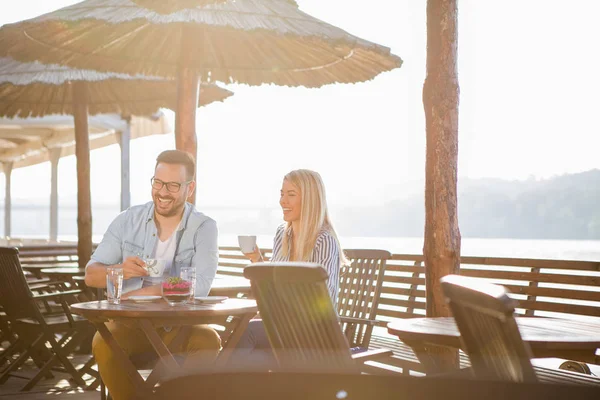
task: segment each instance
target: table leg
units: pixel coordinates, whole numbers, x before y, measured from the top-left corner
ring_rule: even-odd
[[[167,349],[171,354],[181,352],[183,347],[189,340],[191,334],[192,328],[191,326],[181,326],[179,329],[177,334],[167,348]],[[164,363],[157,363],[155,367],[151,373],[146,380],[146,382],[150,387],[154,387],[166,374],[169,371]],[[153,327],[153,332],[157,335]],[[151,339],[149,336],[149,340],[153,343]],[[175,360],[176,364],[178,362]],[[160,337],[157,338],[160,340]]]
[[[168,369],[177,369],[179,366],[173,355],[157,333],[155,328],[153,324],[149,320],[145,319],[140,319],[138,322],[142,330],[143,330],[154,349],[160,358],[159,357],[159,361]]]
[[[129,357],[123,350],[102,321],[93,322],[101,336],[112,350],[116,359],[125,369],[132,380],[137,392],[141,398],[143,398],[151,395],[152,393],[146,385],[143,378],[139,373],[129,358]]]
[[[244,333],[249,323],[249,322],[256,313],[255,312],[248,314],[241,315],[239,321],[234,327],[232,332],[220,353],[216,361],[217,366],[224,366],[227,362],[229,358],[234,350],[237,344]]]

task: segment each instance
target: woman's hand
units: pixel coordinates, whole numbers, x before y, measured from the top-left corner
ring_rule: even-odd
[[[264,261],[262,254],[260,250],[256,244],[254,250],[252,253],[244,253],[245,256],[253,263],[260,262]]]

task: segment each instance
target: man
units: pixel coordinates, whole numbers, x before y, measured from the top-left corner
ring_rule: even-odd
[[[162,259],[166,261],[165,275],[175,275],[182,266],[193,266],[196,270],[195,296],[207,296],[216,272],[218,260],[217,228],[214,220],[195,210],[194,206],[186,201],[194,192],[195,160],[187,153],[175,149],[161,152],[156,161],[155,172],[151,181],[153,201],[143,205],[132,207],[120,214],[111,224],[86,267],[85,282],[89,287],[106,288],[106,268],[111,265],[123,268],[123,300],[133,295],[161,295],[160,284],[149,279],[144,260],[150,258]],[[135,396],[134,387],[125,370],[115,358],[113,352],[97,332],[92,343],[92,350],[98,364],[99,372],[114,400],[129,399]],[[217,333],[208,326],[200,325],[193,327],[185,352],[187,365],[214,359],[220,348],[220,339]],[[152,352],[152,346],[138,327],[111,322],[106,325],[123,350],[129,355]],[[156,330],[165,343],[169,344],[176,335],[178,328],[162,327]]]

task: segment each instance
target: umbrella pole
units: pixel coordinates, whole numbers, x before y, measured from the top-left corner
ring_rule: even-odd
[[[91,257],[92,251],[92,221],[91,204],[90,181],[90,150],[88,124],[88,87],[87,82],[81,81],[72,82],[73,102],[73,110],[75,134],[75,151],[77,166],[78,215],[77,219],[78,231],[78,253],[79,267],[83,269]]]
[[[197,160],[196,112],[199,95],[199,77],[197,72],[188,68],[182,67],[179,71],[177,83],[177,108],[175,120],[175,133],[176,149],[185,151],[191,154]],[[195,204],[196,195],[195,190],[188,200],[190,203]]]
[[[457,209],[458,116],[459,87],[457,73],[457,0],[427,0],[427,72],[423,90],[423,101],[426,118],[426,179],[425,202],[426,215],[424,247],[427,316],[450,316],[450,311],[444,299],[440,284],[440,278],[446,275],[458,273],[460,268],[460,250],[461,238],[458,224]],[[450,367],[458,365],[458,352],[440,348],[440,362]]]

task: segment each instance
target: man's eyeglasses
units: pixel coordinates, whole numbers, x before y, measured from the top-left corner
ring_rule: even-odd
[[[181,188],[182,185],[188,184],[192,182],[192,180],[191,180],[184,182],[164,182],[160,180],[153,177],[152,179],[151,177],[151,182],[152,188],[158,191],[160,191],[164,185],[165,186],[166,186],[168,192],[175,193],[179,192]]]

